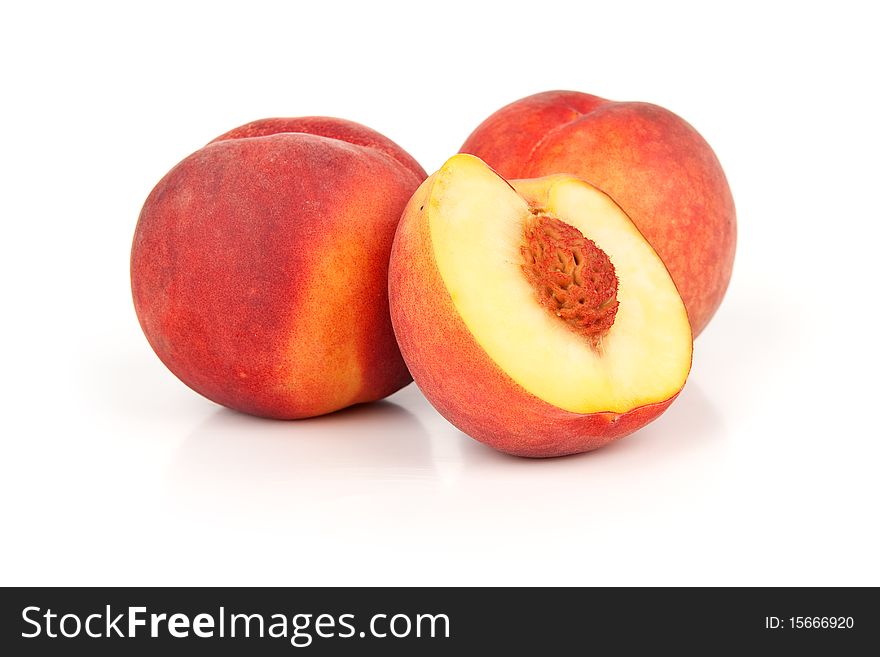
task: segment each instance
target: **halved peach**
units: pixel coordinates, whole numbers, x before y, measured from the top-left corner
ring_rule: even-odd
[[[691,367],[692,335],[685,308],[665,265],[624,212],[605,193],[567,174],[508,183],[474,155],[456,155],[423,183],[407,205],[397,231],[390,261],[389,286],[392,321],[402,354],[417,384],[439,412],[465,433],[501,451],[522,456],[549,457],[592,450],[628,434],[661,415],[681,390]]]

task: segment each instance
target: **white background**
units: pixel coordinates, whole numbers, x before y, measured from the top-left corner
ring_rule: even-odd
[[[869,3],[737,3],[721,10],[708,3],[507,2],[198,4],[5,3],[0,16],[0,181],[2,305],[2,423],[0,584],[795,584],[880,585],[878,370],[878,45]],[[540,462],[502,456],[466,437],[435,413],[413,384],[384,402],[294,424],[255,419],[222,409],[196,395],[165,370],[142,336],[131,304],[128,274],[130,241],[141,204],[157,180],[182,157],[234,126],[262,117],[325,114],[353,119],[381,131],[409,150],[431,173],[489,113],[518,97],[557,87],[661,104],[689,120],[714,147],[728,175],[739,212],[739,245],[733,280],[720,312],[697,342],[692,375],[680,398],[663,417],[638,434],[592,454]]]

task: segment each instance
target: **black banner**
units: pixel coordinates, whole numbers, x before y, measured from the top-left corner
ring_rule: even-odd
[[[714,653],[719,648],[791,650],[797,649],[826,650],[833,655],[877,645],[879,608],[876,589],[828,588],[761,589],[675,588],[670,589],[546,588],[472,589],[452,588],[190,588],[8,588],[2,590],[2,655],[60,655],[75,650],[91,655],[150,654],[287,654],[340,655],[348,654],[439,655],[479,648],[545,655],[585,653],[601,648],[624,652],[647,649]]]

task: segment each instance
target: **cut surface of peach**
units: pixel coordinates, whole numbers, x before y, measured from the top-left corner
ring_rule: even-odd
[[[424,209],[438,272],[457,312],[471,334],[495,365],[526,391],[550,405],[579,415],[606,412],[621,414],[674,397],[684,385],[691,363],[692,338],[685,308],[663,263],[627,216],[607,195],[583,181],[564,175],[508,183],[476,157],[458,154],[431,178]],[[536,245],[536,231],[544,241]]]

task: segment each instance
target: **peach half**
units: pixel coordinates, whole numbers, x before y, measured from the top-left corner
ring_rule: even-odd
[[[402,354],[418,386],[439,412],[462,431],[500,451],[520,456],[551,457],[593,450],[635,431],[660,415],[678,395],[688,376],[692,354],[692,335],[685,307],[664,264],[625,213],[604,193],[575,177],[563,175],[507,182],[474,155],[458,154],[422,184],[407,205],[397,231],[390,261],[389,287],[392,322]]]

